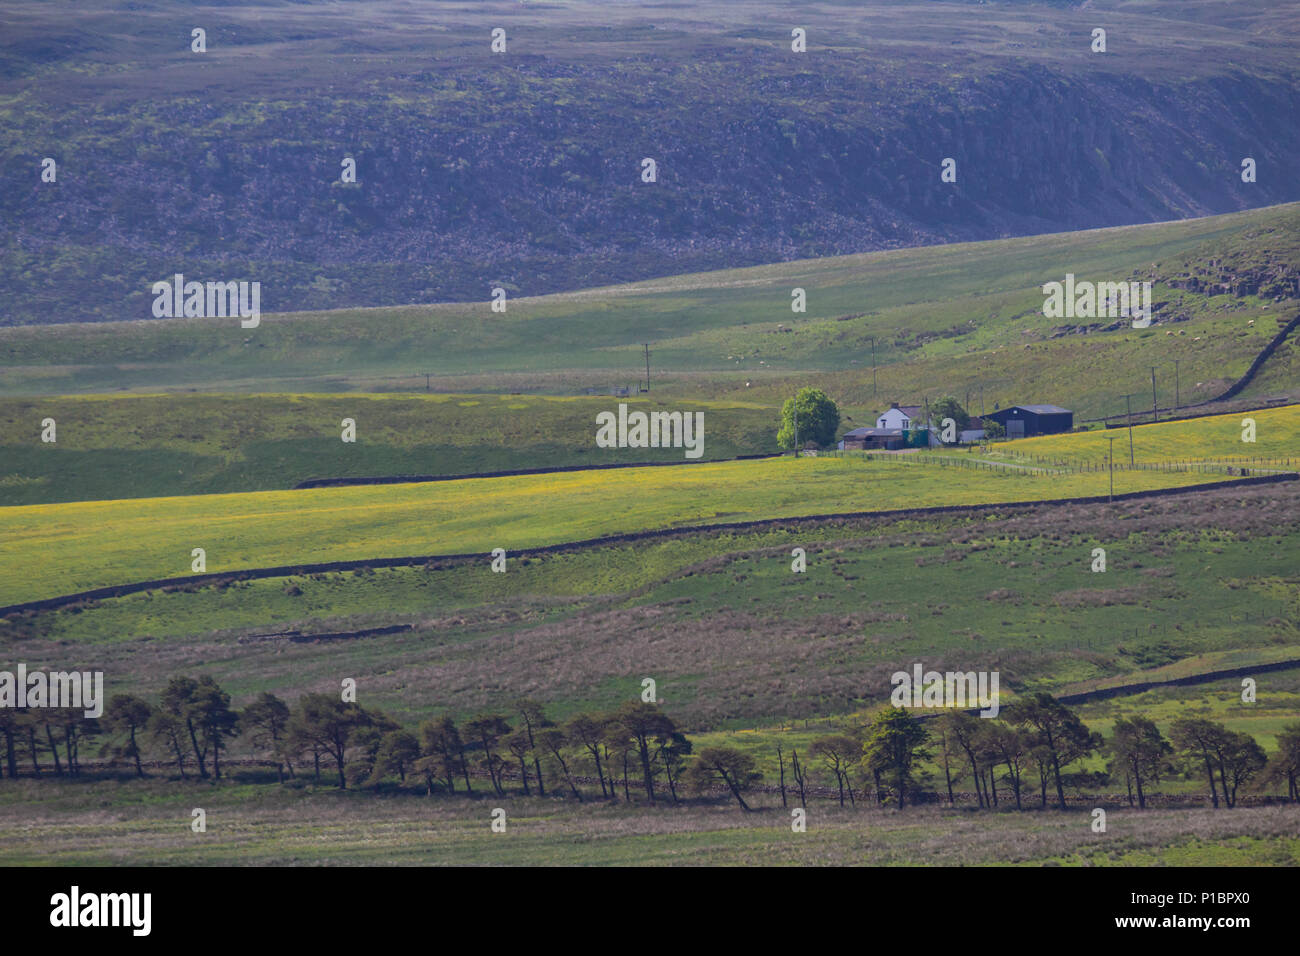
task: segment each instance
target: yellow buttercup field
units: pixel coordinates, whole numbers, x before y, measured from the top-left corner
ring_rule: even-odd
[[[1134,428],[1134,457],[1137,462],[1198,461],[1233,461],[1245,458],[1258,458],[1279,463],[1300,457],[1300,406],[1290,405],[1284,407],[1142,425]],[[985,457],[1012,460],[1027,456],[1050,457],[1072,462],[1103,463],[1109,446],[1106,436],[1115,437],[1116,462],[1127,462],[1129,453],[1127,428],[1083,433],[1044,436],[995,445]],[[1243,441],[1243,422],[1246,418],[1254,421],[1254,442]]]
[[[859,458],[803,458],[612,470],[414,484],[71,503],[0,509],[0,604],[11,604],[106,586],[190,574],[193,548],[204,548],[208,572],[353,559],[509,550],[617,534],[689,525],[846,512],[1085,496],[1107,494],[1107,473],[1037,476],[874,461]],[[1181,473],[1127,472],[1115,474],[1115,493],[1217,480],[1220,476]]]

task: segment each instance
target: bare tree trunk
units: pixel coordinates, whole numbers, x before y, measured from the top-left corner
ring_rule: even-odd
[[[595,747],[587,745],[587,750],[593,757],[599,780],[602,792],[602,799],[608,796],[605,783],[605,777],[602,769],[599,748],[599,743]]]
[[[639,748],[639,756],[642,764],[645,788],[649,799],[651,803],[655,803],[655,798],[653,786],[653,779],[651,774],[648,743],[642,739],[638,744]]]
[[[981,784],[981,780],[977,763],[972,750],[963,743],[962,746],[966,753],[970,762],[972,775],[977,795],[978,804],[981,809],[985,807],[986,803]]]
[[[567,764],[564,760],[559,751],[552,751],[560,765],[565,778],[569,785],[572,793],[579,802],[583,802],[583,798],[581,792],[577,789]]]
[[[944,768],[948,797],[950,806],[954,805],[955,801],[954,797],[952,779],[950,769],[948,747],[946,738],[946,734],[941,735],[941,745],[943,756]]]
[[[801,806],[807,807],[805,784],[805,776],[797,756],[797,750],[792,750],[792,771],[794,775],[800,791]]]
[[[35,726],[28,726],[29,742],[29,747],[35,774],[38,777],[42,774],[38,758],[38,749]]]
[[[675,787],[675,782],[672,770],[672,763],[666,758],[664,762],[666,776],[668,781],[672,798],[675,805],[679,803],[678,796]]]
[[[723,768],[718,767],[719,772],[742,808],[747,812],[752,812],[751,808],[744,800],[739,789]]]
[[[468,774],[468,762],[465,756],[464,746],[461,746],[459,753],[460,764],[466,787],[467,792],[472,793],[472,788]]]
[[[130,741],[134,757],[138,777],[144,777],[140,755],[140,750],[136,740],[136,729],[133,724],[130,731]]]
[[[15,735],[12,729],[7,727],[4,731],[6,743],[6,760],[8,772],[11,778],[17,778],[17,762],[15,744]]]
[[[206,765],[205,754],[199,749],[196,733],[191,719],[186,717],[186,723],[200,772],[200,777],[205,779],[208,775]]]
[[[1009,775],[1011,779],[1015,798],[1017,811],[1022,811],[1021,796],[1021,789],[1022,783],[1021,778],[1021,774],[1008,759],[1007,763]]]
[[[57,746],[54,739],[50,725],[46,722],[45,726],[49,748],[54,758],[56,774],[62,776],[62,769]]]
[[[1062,810],[1066,810],[1066,804],[1064,795],[1059,762],[1059,758],[1054,749],[1052,752],[1052,763],[1054,780],[1058,798],[1058,807]]]

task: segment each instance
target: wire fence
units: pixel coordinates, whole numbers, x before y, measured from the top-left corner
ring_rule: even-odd
[[[1211,459],[1169,459],[1130,462],[1117,458],[1115,462],[1023,455],[1003,461],[997,461],[954,454],[930,454],[918,452],[835,451],[821,453],[823,457],[834,457],[865,460],[902,465],[926,465],[1034,477],[1074,474],[1137,471],[1171,473],[1214,474],[1228,476],[1295,473],[1300,464],[1300,459],[1287,457],[1257,456],[1216,457]]]

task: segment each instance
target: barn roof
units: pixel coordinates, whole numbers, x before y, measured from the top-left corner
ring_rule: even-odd
[[[897,429],[860,427],[847,432],[843,437],[844,439],[855,438],[882,437],[902,437],[903,430]]]
[[[998,418],[1019,410],[1041,415],[1054,414],[1073,414],[1070,410],[1059,406],[1046,404],[1015,404],[985,414],[984,418]]]

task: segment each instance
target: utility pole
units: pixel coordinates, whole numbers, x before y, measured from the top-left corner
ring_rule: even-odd
[[[793,404],[793,417],[795,434],[794,453],[794,457],[799,457],[798,423],[797,392]]]
[[[1179,378],[1179,371],[1180,359],[1174,359],[1175,369],[1175,403],[1174,412],[1176,414],[1180,406]]]
[[[871,343],[872,355],[873,385],[873,400],[877,395],[877,382],[876,361],[875,340],[874,336],[868,336]]]
[[[983,391],[983,387],[981,383],[979,390],[980,400],[981,419],[985,413],[984,406]]]
[[[1151,366],[1153,403],[1153,421],[1158,423],[1158,410],[1156,394],[1156,368]]]
[[[1108,502],[1113,503],[1113,475],[1114,471],[1113,464],[1113,443],[1115,440],[1115,436],[1106,436],[1110,443],[1108,455],[1109,487],[1109,491]]]
[[[1133,444],[1132,420],[1131,401],[1132,393],[1126,395],[1126,404],[1128,411],[1127,418],[1130,452],[1130,463],[1132,467],[1134,463]]]
[[[427,372],[420,373],[418,374],[423,374],[426,378],[426,391],[430,391],[430,377],[431,373]]]

